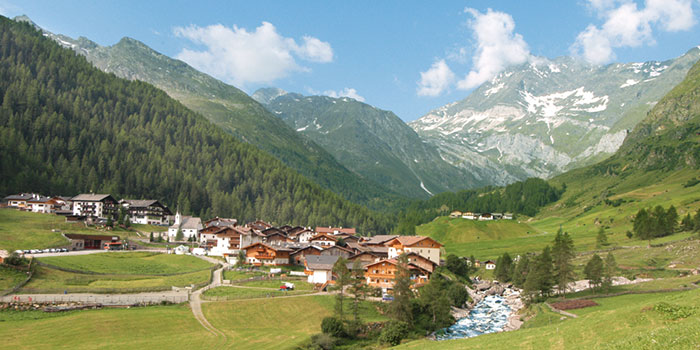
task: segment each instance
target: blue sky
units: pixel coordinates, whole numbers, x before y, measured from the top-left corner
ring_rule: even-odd
[[[574,55],[595,63],[661,60],[679,56],[700,43],[700,0],[642,0],[508,1],[224,1],[64,1],[0,0],[0,14],[13,17],[24,13],[45,29],[73,37],[85,36],[103,45],[112,45],[125,36],[132,37],[169,56],[182,59],[194,66],[251,94],[259,87],[273,86],[305,94],[348,95],[393,112],[406,121],[413,120],[439,106],[465,98],[477,86],[508,65],[527,62],[535,57]]]

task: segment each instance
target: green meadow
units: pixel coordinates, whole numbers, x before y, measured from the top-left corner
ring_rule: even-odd
[[[211,263],[193,256],[185,255],[166,254],[155,252],[109,252],[85,255],[42,257],[37,258],[41,262],[68,269],[103,274],[146,275],[179,274],[203,270],[212,267]]]
[[[405,343],[397,348],[404,349],[516,349],[685,349],[695,349],[700,340],[700,300],[700,289],[684,292],[627,295],[595,299],[599,306],[569,311],[579,318],[569,318],[546,311],[539,313],[521,329],[517,331],[484,335],[468,339],[441,341],[420,340]],[[682,317],[685,313],[675,312],[676,309],[690,312],[690,316]],[[654,308],[663,305],[671,306],[658,311]],[[542,310],[546,308],[538,304],[535,308]]]

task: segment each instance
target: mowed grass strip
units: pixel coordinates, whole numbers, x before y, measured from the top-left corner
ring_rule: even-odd
[[[76,312],[49,314],[41,312],[34,312],[18,314],[4,311],[0,312],[0,337],[2,341],[0,348],[7,349],[69,349],[74,350],[91,349],[122,349],[126,350],[141,349],[197,349],[221,347],[223,341],[205,330],[194,318],[188,305],[175,305],[125,309],[88,310]]]
[[[221,301],[228,300],[247,299],[270,298],[313,293],[309,290],[301,290],[283,291],[278,289],[266,288],[240,287],[236,286],[230,286],[226,287],[218,287],[208,290],[203,293],[203,298],[206,300]]]
[[[108,274],[137,275],[153,275],[182,274],[211,268],[212,264],[202,259],[187,255],[166,254],[153,252],[109,252],[96,254],[67,256],[39,257],[38,260],[45,263],[64,268],[81,271]]]
[[[579,315],[578,318],[561,321],[549,315],[535,319],[536,326],[515,331],[484,335],[473,338],[438,342],[423,340],[406,343],[399,347],[403,349],[495,349],[655,349],[694,349],[700,339],[700,311],[696,309],[695,313],[689,317],[671,321],[662,314],[652,309],[654,305],[664,302],[674,305],[695,307],[700,303],[700,289],[682,292],[631,295],[594,299],[600,305],[587,308],[568,311]]]
[[[211,324],[225,333],[232,342],[231,348],[238,349],[292,349],[304,342],[313,334],[320,333],[320,325],[323,318],[333,314],[334,296],[324,295],[312,295],[286,298],[273,298],[265,300],[247,300],[204,303],[203,308],[204,314]],[[374,303],[364,302],[361,306],[361,316],[364,321],[382,321],[387,319],[378,312]],[[350,308],[345,307],[347,317],[351,317]]]

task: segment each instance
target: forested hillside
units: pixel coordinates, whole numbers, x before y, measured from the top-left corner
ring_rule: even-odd
[[[524,181],[516,182],[507,186],[498,188],[494,187],[487,187],[476,190],[465,190],[457,192],[445,192],[434,196],[427,200],[415,202],[402,212],[395,231],[402,234],[413,234],[416,226],[426,223],[441,215],[447,215],[453,210],[477,212],[507,212],[534,216],[540,208],[559,199],[566,189],[565,185],[560,188],[552,186],[542,179],[532,178]]]
[[[155,198],[186,212],[207,217],[215,215],[236,217],[243,220],[262,218],[273,221],[309,225],[335,225],[354,226],[364,233],[382,232],[390,229],[389,221],[365,208],[350,203],[312,183],[274,158],[236,139],[147,83],[124,80],[98,70],[73,51],[61,48],[30,25],[0,17],[0,93],[3,98],[0,113],[0,194],[25,191],[67,195],[89,191],[109,193],[119,196]]]
[[[199,113],[211,122],[245,142],[249,143],[274,156],[309,179],[351,201],[378,209],[384,209],[402,204],[401,196],[349,170],[318,144],[295,131],[244,92],[195,69],[183,62],[157,52],[140,41],[125,37],[112,46],[102,46],[84,37],[76,39],[46,31],[34,23],[27,16],[17,16],[14,21],[30,23],[62,46],[71,49],[84,56],[99,69],[126,79],[143,81],[154,85],[193,111]]]

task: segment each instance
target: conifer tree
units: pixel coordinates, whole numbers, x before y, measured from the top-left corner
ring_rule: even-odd
[[[586,265],[584,269],[584,273],[587,279],[589,280],[589,284],[594,290],[598,288],[602,283],[604,264],[603,260],[595,253]]]
[[[617,270],[617,264],[612,252],[609,252],[604,262],[604,270],[602,284],[606,291],[612,286],[612,280]]]
[[[529,259],[528,255],[524,254],[519,259],[513,272],[512,280],[514,285],[518,287],[523,288],[525,282],[528,274],[529,268]]]
[[[394,293],[394,299],[390,305],[390,313],[395,320],[405,322],[412,326],[413,322],[411,302],[413,295],[411,288],[410,271],[408,265],[408,259],[405,253],[398,257],[398,260],[397,272],[394,281],[393,291]]]
[[[568,233],[564,232],[563,233],[561,227],[556,234],[553,244],[552,253],[554,268],[554,278],[557,284],[559,293],[561,294],[565,294],[567,285],[574,280],[575,276],[573,265],[571,263],[572,259],[575,257],[574,244],[572,239]]]
[[[360,302],[364,299],[369,287],[367,285],[365,282],[364,270],[360,262],[357,258],[353,263],[351,271],[351,279],[350,284],[349,291],[353,296],[353,301],[352,308],[353,316],[355,323],[360,322],[359,310],[360,308]]]
[[[347,261],[344,257],[340,257],[335,263],[332,269],[333,274],[336,276],[335,285],[332,289],[338,291],[336,295],[335,311],[338,317],[341,321],[343,320],[344,312],[343,306],[345,297],[345,288],[351,281],[351,274],[347,267]]]
[[[496,268],[494,272],[494,275],[498,281],[503,282],[509,282],[511,279],[513,270],[512,267],[513,262],[509,254],[506,251],[502,256],[497,259]]]
[[[605,229],[601,226],[596,237],[596,248],[602,248],[605,246],[609,245],[607,236],[605,232]]]

